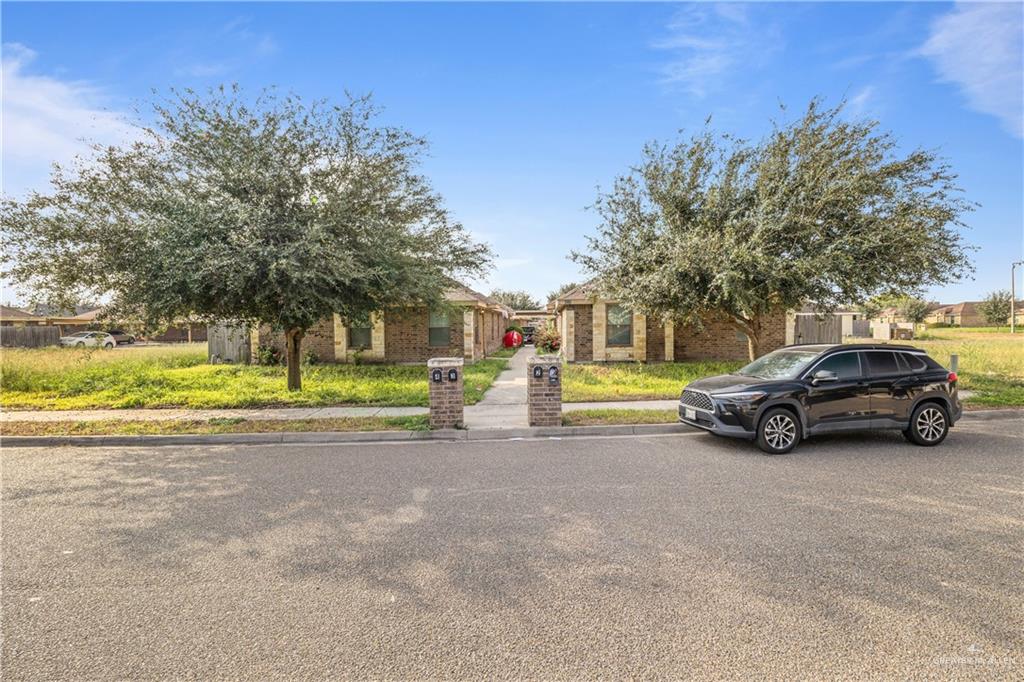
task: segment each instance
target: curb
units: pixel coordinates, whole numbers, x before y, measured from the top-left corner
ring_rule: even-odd
[[[447,429],[431,431],[310,432],[278,432],[274,433],[89,436],[7,436],[0,438],[0,446],[14,447],[99,446],[245,445],[292,444],[384,443],[419,441],[455,442],[460,441],[484,441],[539,438],[636,436],[704,433],[700,430],[680,423],[663,424],[611,425],[563,427],[523,427],[503,429],[492,428],[467,430]],[[1012,409],[965,411],[960,421],[986,421],[1024,417],[1024,409]]]
[[[418,441],[433,441],[446,442],[504,440],[535,438],[558,438],[584,436],[658,435],[678,433],[699,433],[697,429],[681,424],[647,424],[565,427],[528,427],[504,429],[483,429],[467,430],[447,429],[432,431],[315,432],[290,432],[237,434],[68,436],[7,436],[0,438],[0,447],[36,447],[77,446],[81,447],[223,445],[315,444],[362,443],[388,443]]]

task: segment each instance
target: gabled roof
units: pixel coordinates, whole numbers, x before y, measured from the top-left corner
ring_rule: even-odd
[[[583,302],[589,303],[598,298],[598,290],[599,284],[597,278],[594,278],[585,282],[565,293],[555,299],[556,304],[582,303]]]
[[[497,301],[461,283],[454,280],[450,280],[449,287],[445,290],[444,295],[445,299],[451,303],[462,304],[471,304],[475,306],[488,308],[499,311],[507,316],[511,316],[511,309]]]
[[[0,319],[7,320],[44,321],[44,318],[32,314],[24,310],[10,306],[0,305]]]

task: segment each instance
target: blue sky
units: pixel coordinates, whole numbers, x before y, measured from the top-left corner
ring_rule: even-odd
[[[248,88],[275,85],[313,98],[372,92],[387,121],[428,137],[432,148],[424,169],[457,218],[498,252],[495,270],[479,287],[524,288],[541,297],[563,282],[580,278],[567,253],[584,248],[598,218],[589,210],[599,186],[607,187],[639,157],[643,142],[699,128],[710,114],[717,129],[755,138],[765,132],[781,101],[793,113],[818,94],[833,102],[846,96],[850,115],[875,117],[906,147],[938,148],[952,162],[970,199],[982,205],[969,219],[968,241],[978,246],[976,279],[929,292],[944,302],[978,298],[993,288],[1008,288],[1010,260],[1021,258],[1024,241],[1021,4],[872,3],[858,4],[248,4],[12,3],[3,3],[3,185],[14,196],[45,186],[49,162],[67,159],[81,149],[81,136],[107,142],[124,139],[123,115],[155,89],[237,82]],[[2,300],[18,300],[6,286]]]

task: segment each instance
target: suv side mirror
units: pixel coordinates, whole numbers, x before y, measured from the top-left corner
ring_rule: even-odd
[[[816,385],[820,383],[831,382],[837,381],[838,379],[836,372],[827,370],[819,370],[812,375],[812,384]]]

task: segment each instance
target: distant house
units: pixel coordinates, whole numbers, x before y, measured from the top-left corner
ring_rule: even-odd
[[[723,320],[707,322],[702,328],[674,323],[663,324],[657,319],[634,311],[612,299],[601,296],[596,283],[591,280],[563,294],[554,301],[556,324],[562,339],[562,355],[569,362],[651,361],[714,360],[746,360],[748,356],[748,338]],[[780,311],[765,322],[766,329],[761,344],[762,354],[786,344],[786,313]]]
[[[10,306],[0,305],[0,326],[14,327],[33,326],[42,326],[46,324],[45,318],[39,317],[27,311]]]
[[[939,305],[929,313],[924,322],[930,324],[944,324],[952,326],[984,326],[989,324],[978,309],[979,302],[962,302],[960,303]]]
[[[515,310],[511,319],[512,324],[522,327],[529,327],[542,328],[554,322],[556,316],[554,310],[542,309],[537,309],[533,310]]]
[[[59,326],[62,336],[78,331],[100,329],[112,329],[127,326],[124,321],[119,322],[101,319],[103,308],[92,308],[75,315],[65,316],[52,316],[47,318],[48,324]],[[182,320],[159,332],[142,336],[147,342],[164,343],[202,342],[207,340],[207,325],[203,323],[191,323]]]
[[[314,352],[320,361],[346,363],[359,362],[422,363],[433,357],[461,357],[472,362],[486,357],[501,348],[503,335],[512,312],[496,301],[457,282],[453,282],[444,295],[451,307],[432,311],[420,306],[390,308],[374,314],[365,326],[347,326],[337,314],[322,321],[307,332],[302,343],[303,350]],[[250,342],[253,352],[261,345],[284,350],[284,334],[264,325],[253,332]]]

